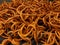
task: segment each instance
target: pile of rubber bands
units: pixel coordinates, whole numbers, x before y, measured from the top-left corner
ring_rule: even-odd
[[[34,45],[32,43],[33,38],[35,40],[36,44],[37,45],[39,45],[39,43],[42,43],[42,45],[60,45],[60,0],[48,1],[50,0],[12,0],[11,2],[7,2],[5,1],[1,4],[0,5],[0,37],[4,38],[4,40],[2,42],[0,41],[1,42],[0,45],[11,45],[9,44],[16,45],[21,45],[20,42],[23,40],[25,41],[22,45]]]

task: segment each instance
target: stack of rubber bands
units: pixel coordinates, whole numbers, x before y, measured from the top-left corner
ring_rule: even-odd
[[[34,45],[32,43],[33,38],[35,41],[36,45],[39,45],[39,43],[42,43],[42,45],[60,45],[60,0],[55,0],[51,1],[47,0],[12,0],[11,2],[7,2],[5,1],[1,4],[0,5],[0,37],[4,38],[4,40],[2,42],[0,41],[1,42],[0,45],[11,45],[9,44],[16,45],[21,45],[20,43],[21,41],[25,41],[22,45]]]

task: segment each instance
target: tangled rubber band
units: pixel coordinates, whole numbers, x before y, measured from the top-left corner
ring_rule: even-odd
[[[54,1],[48,0],[11,0],[11,2],[7,2],[5,1],[1,4],[0,5],[0,37],[4,38],[5,39],[1,41],[1,39],[0,42],[1,42],[0,45],[10,45],[11,44],[12,45],[33,45],[33,42],[32,41],[34,40],[36,45],[39,45],[40,42],[42,45],[60,45],[60,0],[52,0]],[[26,41],[24,42],[23,43],[23,44],[20,43],[23,41]]]

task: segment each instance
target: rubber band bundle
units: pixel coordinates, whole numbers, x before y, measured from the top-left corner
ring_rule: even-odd
[[[47,0],[12,0],[11,2],[7,2],[5,1],[1,4],[0,5],[0,37],[4,38],[4,40],[2,42],[0,41],[1,42],[0,45],[11,45],[9,44],[15,45],[21,45],[20,43],[22,42],[20,41],[26,41],[24,42],[23,43],[22,45],[34,45],[32,43],[33,38],[35,41],[36,45],[39,45],[39,43],[42,43],[42,45],[60,45],[60,0],[55,0],[51,1]]]

